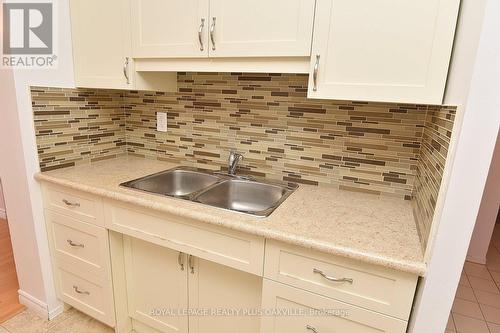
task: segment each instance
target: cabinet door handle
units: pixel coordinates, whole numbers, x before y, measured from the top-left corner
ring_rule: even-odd
[[[194,256],[190,255],[188,257],[188,263],[190,268],[191,274],[194,274]]]
[[[200,45],[200,51],[203,51],[204,49],[203,40],[202,35],[205,23],[205,19],[203,17],[201,20],[201,23],[199,27],[198,33],[198,37]]]
[[[213,17],[212,19],[212,23],[210,29],[210,37],[212,45],[212,50],[216,50],[215,41],[215,37],[214,35],[215,33],[216,17]]]
[[[317,86],[318,72],[319,66],[320,54],[316,55],[316,59],[313,71],[313,91],[317,91]]]
[[[74,285],[73,288],[76,293],[81,294],[90,295],[90,292],[82,290],[80,290],[78,286]]]
[[[68,206],[75,207],[80,207],[80,203],[76,202],[71,202],[66,199],[63,199],[62,202]]]
[[[71,239],[67,239],[68,244],[73,247],[79,247],[84,248],[84,244],[78,243],[74,243]]]
[[[310,325],[306,325],[306,329],[312,331],[314,333],[318,333],[318,332],[314,327]]]
[[[129,84],[130,84],[128,69],[129,61],[129,57],[126,57],[125,60],[125,62],[123,66],[123,72],[124,76],[126,79],[126,83]]]
[[[320,275],[329,281],[334,282],[346,282],[351,284],[353,283],[353,279],[349,278],[337,278],[326,275],[324,272],[318,269],[314,268],[313,271],[313,273],[321,274]]]
[[[178,262],[181,268],[181,270],[184,270],[184,253],[180,252],[179,253],[178,258]]]

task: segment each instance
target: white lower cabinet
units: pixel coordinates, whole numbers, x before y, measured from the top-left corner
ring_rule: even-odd
[[[132,319],[132,326],[136,332],[162,332],[231,333],[237,331],[241,333],[253,333],[259,331],[260,318],[233,311],[259,308],[261,301],[262,277],[240,271],[135,238],[125,236],[123,243],[128,314]]]
[[[96,226],[50,210],[46,210],[45,215],[56,284],[56,288],[60,299],[66,303],[110,326],[115,326],[115,319],[108,237],[108,231],[102,227]],[[51,203],[47,200],[46,204]]]
[[[204,223],[172,214],[161,213],[61,187],[44,186],[46,221],[58,294],[62,301],[115,328],[116,333],[235,333],[329,333],[338,332],[361,333],[403,333],[406,329],[418,277],[414,275],[327,254]]]
[[[190,270],[189,279],[189,300],[190,308],[199,310],[199,316],[190,316],[189,333],[231,333],[235,332],[242,333],[252,333],[259,332],[260,326],[260,318],[247,312],[259,308],[261,304],[262,284],[262,277],[217,264],[203,259],[195,258],[194,263],[194,271]]]
[[[147,325],[161,332],[188,332],[188,317],[184,315],[170,314],[165,311],[180,311],[188,308],[187,271],[185,260],[185,256],[181,253],[131,237],[124,237],[124,253],[128,308],[128,314],[133,320]]]
[[[262,317],[261,333],[321,333],[326,332],[371,333],[402,333],[406,331],[407,322],[358,307],[303,290],[266,279],[264,279],[262,305],[264,310],[270,313]]]

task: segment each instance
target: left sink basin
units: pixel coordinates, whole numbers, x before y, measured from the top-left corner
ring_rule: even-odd
[[[220,178],[214,175],[209,174],[193,170],[184,168],[180,169],[174,169],[168,170],[144,177],[123,183],[120,185],[127,187],[157,194],[178,197],[184,197],[188,196],[192,193],[197,192],[218,182]]]

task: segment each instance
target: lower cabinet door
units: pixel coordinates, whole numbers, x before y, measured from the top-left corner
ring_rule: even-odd
[[[261,323],[261,333],[321,333],[326,332],[371,333],[405,333],[407,322],[328,298],[270,280],[264,279],[262,308],[264,312]]]
[[[257,333],[260,329],[260,315],[255,311],[261,307],[262,277],[241,271],[202,259],[192,257],[191,264],[189,271],[189,299],[191,315],[190,314],[189,333]]]
[[[135,332],[150,332],[159,331],[165,333],[175,332],[180,333],[188,333],[188,301],[187,276],[188,270],[185,261],[186,255],[166,248],[131,237],[124,236],[124,254],[128,307],[129,315],[132,319]]]

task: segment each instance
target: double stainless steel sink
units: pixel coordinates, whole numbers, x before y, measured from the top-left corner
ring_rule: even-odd
[[[298,186],[298,184],[273,181],[258,181],[249,177],[243,177],[220,173],[211,173],[188,167],[178,167],[123,183],[120,185],[130,188],[166,196],[175,197],[225,209],[262,217],[269,216]]]

